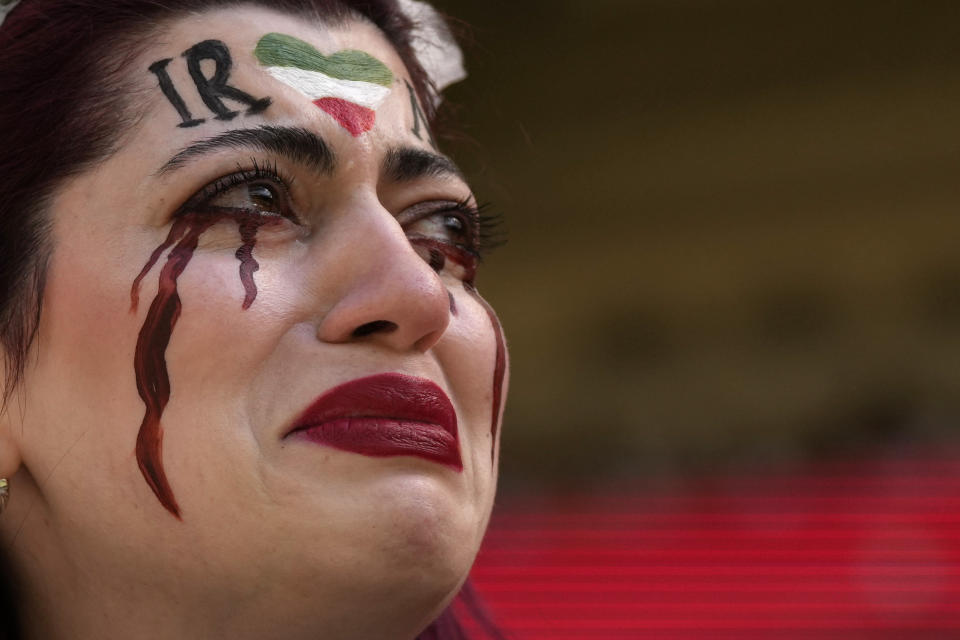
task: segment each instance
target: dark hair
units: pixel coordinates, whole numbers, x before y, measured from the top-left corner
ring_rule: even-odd
[[[2,409],[23,377],[39,323],[46,269],[52,249],[47,211],[58,188],[67,180],[96,166],[120,146],[123,132],[137,121],[124,71],[143,49],[148,36],[184,14],[225,6],[256,5],[334,24],[356,17],[370,21],[380,29],[403,60],[430,126],[436,121],[436,90],[412,51],[411,34],[414,25],[392,0],[25,0],[10,13],[0,29],[0,171],[0,313],[0,341],[5,357],[5,385],[2,396]],[[0,640],[19,638],[12,585],[0,557]],[[466,640],[468,636],[452,606],[420,636],[424,640]],[[490,623],[469,583],[458,596],[458,607],[490,637],[503,638]]]

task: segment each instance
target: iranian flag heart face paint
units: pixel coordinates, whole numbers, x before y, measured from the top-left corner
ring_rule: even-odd
[[[393,74],[385,64],[365,52],[356,50],[344,50],[325,56],[309,43],[284,34],[271,33],[261,38],[254,51],[255,57],[271,76],[306,95],[315,105],[330,115],[345,129],[355,137],[370,130],[375,124],[376,110],[388,96],[394,79]]]

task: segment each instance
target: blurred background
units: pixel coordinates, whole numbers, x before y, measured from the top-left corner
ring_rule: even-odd
[[[957,432],[960,399],[960,3],[948,1],[689,0],[487,0],[483,2],[445,0],[440,6],[471,25],[477,42],[468,52],[470,79],[449,91],[465,134],[476,142],[454,145],[479,194],[506,216],[510,242],[487,260],[480,285],[501,314],[510,342],[513,380],[504,435],[503,487],[610,478],[839,453],[885,444],[950,437]]]
[[[477,194],[505,216],[510,242],[490,256],[478,284],[504,320],[512,359],[512,381],[503,434],[500,502],[477,578],[500,616],[519,623],[519,639],[547,632],[536,621],[559,615],[546,599],[537,606],[508,590],[533,574],[508,572],[544,544],[622,546],[623,557],[555,560],[560,572],[636,562],[627,590],[647,581],[643,562],[658,560],[637,518],[682,502],[689,526],[671,520],[673,533],[699,526],[698,512],[802,516],[853,546],[832,562],[849,565],[891,522],[890,513],[918,516],[893,547],[908,554],[882,560],[945,567],[936,591],[904,617],[884,618],[897,598],[853,595],[854,630],[869,612],[881,617],[876,633],[923,622],[958,631],[960,603],[960,518],[960,473],[952,455],[960,436],[960,2],[925,0],[437,0],[436,6],[470,25],[475,43],[466,46],[470,78],[448,90],[462,136],[447,146],[469,174]],[[563,637],[648,637],[650,612],[670,609],[632,593],[599,636],[589,624]],[[587,531],[613,509],[619,519],[605,528],[622,537],[546,539],[551,530]],[[828,519],[864,505],[874,517],[856,531]],[[541,515],[542,527],[525,538],[509,537],[521,513]],[[780,492],[761,504],[747,498],[772,485]],[[757,539],[725,539],[733,551]],[[822,562],[818,556],[798,556],[793,564]],[[787,507],[790,496],[814,500]],[[613,578],[590,574],[602,586]],[[704,611],[702,624],[721,614]],[[792,551],[812,540],[799,536]]]

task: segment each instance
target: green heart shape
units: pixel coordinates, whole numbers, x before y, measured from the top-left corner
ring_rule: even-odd
[[[322,73],[336,79],[369,82],[388,87],[392,86],[393,74],[387,66],[366,52],[355,50],[344,50],[325,56],[309,43],[288,35],[277,33],[269,33],[261,38],[253,52],[261,64],[265,66],[291,67]]]

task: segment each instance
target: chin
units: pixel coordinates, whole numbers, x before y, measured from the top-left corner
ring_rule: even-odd
[[[270,502],[238,510],[231,529],[224,531],[217,518],[205,532],[206,557],[221,557],[229,569],[231,588],[248,583],[251,564],[259,567],[262,577],[284,594],[289,607],[298,601],[308,611],[322,601],[345,612],[358,606],[388,609],[385,616],[415,617],[411,624],[428,623],[456,593],[469,572],[478,549],[490,508],[492,486],[475,487],[474,474],[468,469],[460,474],[433,462],[407,457],[372,459],[334,454],[305,479],[304,473],[267,474]],[[186,527],[195,519],[185,518]]]
[[[373,487],[374,500],[364,490],[357,493],[356,510],[337,532],[343,553],[336,564],[343,582],[334,592],[352,602],[364,602],[386,615],[398,619],[412,616],[414,625],[427,626],[453,598],[468,575],[478,549],[485,519],[482,508],[466,499],[442,475],[422,474],[391,474]],[[319,560],[329,566],[330,556]]]
[[[476,506],[463,499],[461,493],[451,490],[450,484],[432,475],[403,475],[391,477],[375,489],[377,500],[368,502],[379,506],[367,512],[367,520],[354,529],[350,540],[353,572],[351,578],[369,587],[371,598],[406,599],[405,606],[436,615],[455,594],[469,573],[477,551],[484,519]]]
[[[435,477],[412,475],[392,478],[378,492],[383,492],[379,517],[382,561],[394,571],[400,581],[412,580],[422,583],[435,582],[438,588],[448,590],[456,589],[469,571],[477,552],[485,519],[480,506],[466,499],[461,491],[453,491],[450,484]]]
[[[233,553],[223,560],[231,567],[225,590],[245,589],[252,564],[264,578],[253,582],[258,585],[268,582],[290,617],[335,614],[351,625],[360,619],[372,625],[391,620],[413,632],[428,625],[453,598],[468,575],[478,549],[486,517],[486,507],[471,499],[461,473],[454,477],[431,466],[425,474],[424,468],[398,462],[372,481],[351,483],[349,490],[316,491],[324,496],[312,518],[303,502],[297,509],[284,509],[282,516],[267,519],[269,531],[260,517],[233,528],[230,536],[246,554],[241,563]],[[249,527],[258,527],[259,535],[250,543]],[[385,637],[371,632],[370,637]]]

